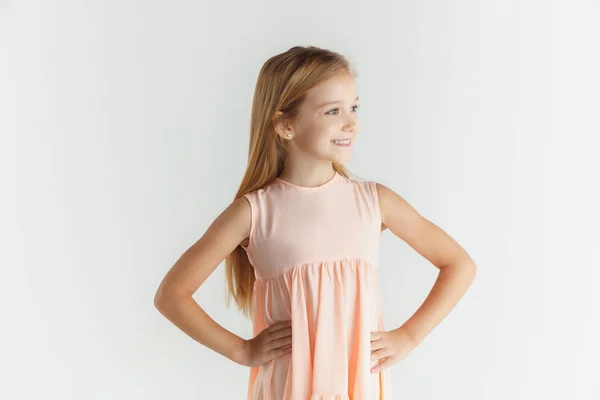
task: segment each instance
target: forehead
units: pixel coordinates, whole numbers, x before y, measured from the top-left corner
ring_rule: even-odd
[[[317,105],[328,102],[343,101],[354,101],[357,96],[357,91],[355,79],[350,74],[339,74],[322,82],[308,91],[306,97],[306,102]]]

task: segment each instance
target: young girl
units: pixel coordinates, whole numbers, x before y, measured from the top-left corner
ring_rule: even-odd
[[[460,299],[474,278],[475,266],[468,254],[450,237],[434,224],[423,217],[393,190],[378,182],[353,180],[343,165],[349,162],[359,129],[357,110],[359,106],[354,70],[342,55],[321,48],[296,46],[267,60],[259,74],[252,107],[249,160],[246,172],[234,201],[218,216],[199,240],[184,253],[167,274],[156,293],[155,305],[162,314],[192,338],[235,362],[250,367],[247,399],[252,400],[391,400],[390,366],[399,362],[444,318]],[[440,269],[440,274],[429,296],[413,316],[401,326],[391,330],[384,330],[378,287],[378,255],[381,232],[387,228]],[[252,339],[243,339],[220,326],[199,307],[191,296],[225,258],[229,292],[245,315],[252,318]]]

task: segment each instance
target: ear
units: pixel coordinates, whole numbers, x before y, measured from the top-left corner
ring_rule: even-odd
[[[278,110],[274,115],[272,119],[274,129],[277,134],[283,139],[288,140],[294,137],[294,131],[290,121],[285,119],[281,119],[283,112]]]

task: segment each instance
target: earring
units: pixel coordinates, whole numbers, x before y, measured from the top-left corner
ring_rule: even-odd
[[[289,138],[293,135],[290,134],[288,134],[287,137]]]

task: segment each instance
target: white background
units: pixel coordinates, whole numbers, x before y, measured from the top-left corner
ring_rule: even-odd
[[[284,2],[32,1],[0,1],[1,238],[0,399],[245,399],[249,370],[196,343],[164,318],[153,306],[154,293],[167,270],[232,200],[246,165],[250,108],[258,70],[268,58],[295,45],[315,45],[341,52],[358,68],[361,128],[349,169],[359,177],[387,184],[464,246],[479,267],[475,282],[455,309],[403,362],[392,366],[394,400],[599,399],[600,311],[599,193],[600,5],[595,1],[541,1]],[[381,235],[381,291],[386,328],[399,327],[421,304],[436,278],[438,270],[388,230]],[[194,296],[201,306],[224,327],[245,338],[250,338],[250,323],[233,308],[225,308],[224,262]]]

